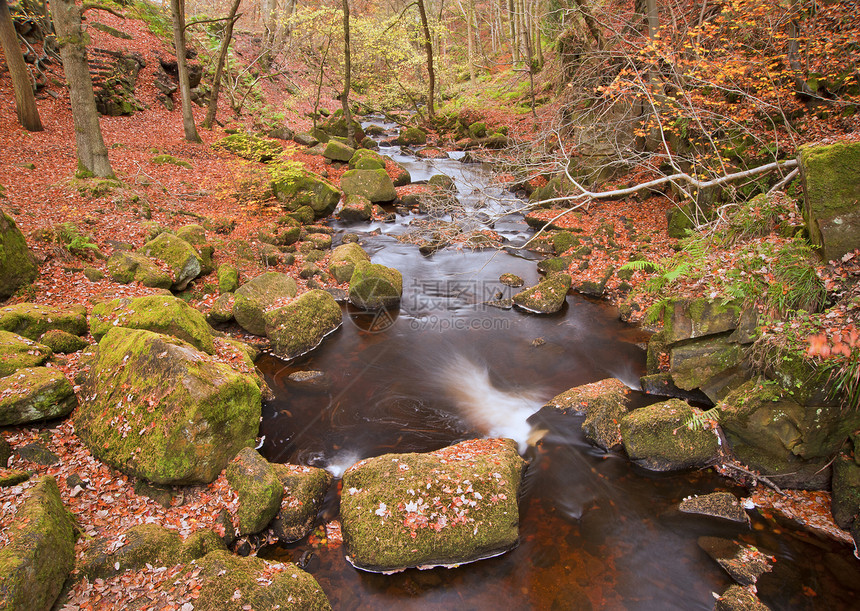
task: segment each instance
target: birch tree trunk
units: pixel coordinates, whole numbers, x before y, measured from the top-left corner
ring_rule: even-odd
[[[28,131],[42,131],[43,128],[35,101],[32,83],[22,55],[21,49],[6,0],[0,0],[0,41],[12,81],[18,122]]]
[[[51,11],[64,68],[65,75],[69,88],[78,159],[78,171],[103,178],[113,178],[114,174],[109,162],[107,149],[102,136],[89,67],[86,56],[85,40],[81,26],[81,12],[73,0],[52,0]]]
[[[185,139],[190,142],[202,142],[195,125],[191,104],[190,89],[186,55],[185,36],[185,0],[171,0],[171,10],[173,19],[174,43],[176,52],[178,76],[181,99],[181,107]]]
[[[431,40],[431,34],[425,8],[424,0],[417,0],[418,7],[424,34],[424,42],[429,80],[428,93],[428,116],[431,121],[435,118],[435,72],[433,62],[433,50]]]

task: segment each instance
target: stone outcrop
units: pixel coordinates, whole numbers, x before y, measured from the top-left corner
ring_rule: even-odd
[[[5,299],[11,296],[22,286],[34,281],[39,271],[34,258],[26,243],[24,236],[11,217],[0,208],[0,299]]]

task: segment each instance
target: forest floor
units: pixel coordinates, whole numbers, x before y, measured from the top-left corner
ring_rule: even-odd
[[[55,82],[39,95],[37,103],[45,131],[28,133],[17,124],[9,75],[0,72],[0,183],[5,189],[0,206],[14,218],[40,262],[40,274],[33,286],[13,297],[8,303],[27,301],[53,305],[84,304],[89,311],[96,302],[120,296],[139,296],[156,292],[138,284],[120,285],[109,278],[92,282],[83,274],[85,266],[107,271],[104,259],[75,257],[50,237],[55,226],[68,221],[77,224],[106,256],[123,242],[139,248],[148,238],[147,220],[174,229],[207,218],[234,220],[236,224],[228,238],[254,241],[260,229],[272,223],[280,212],[252,203],[239,204],[232,194],[233,183],[241,178],[245,163],[211,145],[226,134],[223,127],[200,131],[203,145],[184,141],[180,110],[169,111],[155,99],[154,74],[160,56],[170,56],[169,47],[138,21],[122,20],[105,13],[98,20],[134,35],[132,40],[120,40],[91,29],[95,47],[139,53],[146,60],[135,95],[146,108],[130,116],[101,118],[101,125],[113,168],[122,186],[100,190],[96,181],[75,179],[76,158],[69,100],[60,66],[53,66]],[[15,449],[37,441],[59,456],[59,465],[44,467],[15,458],[12,466],[56,477],[63,500],[75,516],[82,533],[75,551],[80,555],[96,536],[118,537],[132,525],[155,521],[186,535],[200,528],[212,528],[219,509],[235,507],[237,499],[223,475],[207,486],[188,487],[167,507],[134,492],[134,481],[96,461],[75,434],[71,420],[4,429],[0,433]],[[196,598],[195,581],[183,579],[168,597],[175,572],[141,572],[94,583],[79,582],[69,596],[68,609],[120,608],[134,597],[146,594],[155,601],[152,608],[179,609]],[[618,228],[618,240],[632,252],[642,244],[627,240],[622,229],[628,221],[648,237],[648,256],[655,261],[674,254],[677,242],[666,233],[666,213],[673,202],[656,196],[642,201],[596,202],[576,217],[577,226],[588,236],[607,222]],[[263,84],[268,106],[283,109],[284,123],[297,131],[311,128],[312,94],[287,94],[283,83],[276,80]],[[530,116],[501,105],[476,110],[492,125],[509,125],[513,140],[532,138],[536,124]],[[217,279],[212,275],[194,281],[192,303],[204,307],[217,297]],[[26,484],[0,490],[0,527],[12,516],[17,498],[26,491]],[[287,144],[294,157],[316,171],[325,171],[336,184],[340,173],[321,159]],[[227,126],[243,123],[253,128],[254,109],[235,120],[224,99],[218,113]],[[578,280],[598,280],[609,263],[597,255]],[[74,380],[79,368],[76,355],[55,358],[53,364]],[[822,266],[822,273],[839,277],[858,273],[850,259],[844,265]],[[303,263],[299,251],[295,265],[258,269],[284,272],[295,276],[302,292],[307,286],[297,273]],[[291,79],[304,92],[314,91],[308,74],[297,68]],[[340,107],[332,88],[324,88],[324,105],[332,110]],[[188,163],[188,167],[152,161],[160,153]],[[554,110],[550,105],[540,110],[539,121],[548,121]],[[195,122],[201,123],[206,109],[194,106]],[[215,264],[231,255],[226,251],[215,251]],[[143,201],[147,202],[152,218],[143,219]],[[634,284],[646,278],[642,273],[629,281]]]

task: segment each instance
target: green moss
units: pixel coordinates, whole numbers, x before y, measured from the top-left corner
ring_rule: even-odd
[[[518,293],[513,298],[513,303],[523,309],[531,312],[545,314],[558,312],[564,304],[566,296],[571,284],[571,278],[567,273],[558,272],[552,274],[536,285]]]
[[[275,160],[283,151],[283,146],[274,140],[247,133],[236,133],[225,137],[213,144],[213,148],[219,148],[230,152],[238,156],[251,161],[262,162],[269,162]]]
[[[10,375],[0,378],[0,426],[14,425],[66,416],[73,410],[77,402],[72,386],[63,373],[54,368],[40,367],[20,369]]]
[[[358,168],[359,162],[372,163],[376,163],[378,168],[385,168],[385,160],[378,152],[366,149],[357,149],[349,161],[349,169],[375,169],[370,167]]]
[[[345,243],[335,248],[332,252],[329,262],[329,269],[332,274],[338,283],[348,282],[351,278],[356,264],[362,261],[370,261],[370,258],[364,250],[356,243]]]
[[[244,447],[227,466],[226,477],[232,488],[238,493],[239,505],[237,513],[240,535],[257,533],[264,529],[275,516],[279,509],[284,490],[271,465],[253,449]]]
[[[364,196],[374,203],[393,201],[397,196],[393,182],[384,169],[368,170],[356,170],[346,171],[341,178],[341,186],[345,194],[354,194]]]
[[[86,309],[82,306],[56,307],[30,303],[21,303],[0,308],[0,330],[9,331],[36,341],[47,331],[55,329],[64,331],[79,336],[87,333]]]
[[[316,289],[305,293],[289,304],[265,313],[266,334],[272,342],[272,349],[278,356],[288,359],[296,357],[309,351],[319,345],[323,338],[338,328],[342,322],[342,314],[339,306],[330,293]]]
[[[169,289],[173,284],[173,279],[169,272],[162,270],[152,259],[141,254],[122,251],[117,251],[112,254],[107,263],[108,273],[115,282],[126,284],[137,281],[147,287]]]
[[[272,190],[276,198],[287,205],[288,209],[296,210],[304,206],[310,207],[317,219],[332,213],[341,197],[340,191],[333,185],[319,176],[308,171],[299,162],[281,162],[270,167],[269,172]]]
[[[24,237],[12,218],[0,209],[0,298],[4,299],[14,294],[19,288],[32,282],[38,276],[38,268],[32,255],[28,248]]]
[[[167,233],[162,233],[142,246],[138,253],[164,261],[170,269],[173,279],[173,289],[179,291],[184,290],[190,281],[197,277],[202,272],[203,260],[193,246],[184,240],[174,235]]]
[[[168,154],[160,154],[152,157],[152,162],[159,165],[166,164],[176,165],[177,166],[190,169],[193,166],[190,162],[183,160],[178,159]]]
[[[44,345],[48,346],[54,353],[63,354],[68,354],[80,351],[89,345],[85,339],[62,330],[52,329],[43,334],[39,341]]]
[[[363,309],[371,310],[396,306],[399,302],[402,294],[402,275],[398,270],[366,261],[357,261],[349,285],[349,299],[352,304]]]
[[[254,278],[242,286],[234,293],[235,299],[233,309],[233,314],[238,324],[247,331],[259,335],[266,335],[266,323],[264,314],[275,301],[296,296],[298,289],[295,280],[285,274],[276,272],[268,272]]]
[[[222,265],[218,267],[217,275],[218,277],[218,284],[220,293],[231,293],[237,290],[239,286],[238,271],[235,267],[228,265]]]
[[[7,376],[22,368],[29,367],[36,367],[45,363],[52,354],[48,347],[10,332],[0,330],[0,377]]]

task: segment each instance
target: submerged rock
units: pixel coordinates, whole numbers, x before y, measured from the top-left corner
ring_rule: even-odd
[[[368,310],[372,310],[398,306],[402,294],[402,275],[398,270],[379,264],[374,264],[367,261],[357,261],[349,285],[349,301],[357,307]]]
[[[714,611],[769,611],[770,608],[763,604],[758,598],[755,593],[754,588],[744,587],[737,585],[732,585],[715,601]]]
[[[340,307],[331,294],[319,289],[315,289],[305,293],[285,306],[266,312],[264,316],[266,336],[272,341],[272,351],[281,358],[290,359],[302,355],[318,346],[327,335],[339,328],[342,322],[342,315]]]
[[[214,343],[210,328],[202,314],[179,298],[166,295],[152,295],[135,298],[120,298],[98,304],[93,307],[90,318],[92,334],[98,341],[112,328],[120,327],[146,330],[173,336],[183,340],[208,354],[214,354],[215,350]]]
[[[515,547],[518,541],[518,512],[517,499],[524,462],[517,452],[516,442],[507,438],[467,441],[427,454],[390,454],[361,461],[344,473],[341,506],[341,519],[348,560],[357,568],[378,572],[397,571],[412,567],[427,567],[437,565],[457,565],[498,555]]]
[[[59,370],[45,367],[23,368],[8,376],[0,378],[0,426],[7,426],[39,421],[66,416],[72,411],[78,403],[71,384]]]
[[[733,540],[707,536],[698,538],[698,545],[721,566],[725,569],[736,582],[744,586],[754,585],[762,574],[769,572],[772,568],[772,557],[766,555],[753,546],[741,543]]]
[[[750,519],[736,496],[728,492],[716,492],[710,494],[691,497],[683,500],[678,507],[681,512],[717,517],[736,522],[750,524]]]
[[[9,541],[0,549],[0,600],[4,609],[17,610],[50,609],[56,600],[74,564],[75,526],[71,513],[64,507],[56,481],[50,476],[44,476],[26,483],[27,490],[18,502],[15,518],[8,530]]]
[[[331,377],[326,373],[322,371],[308,370],[290,373],[287,377],[287,381],[292,384],[302,388],[307,388],[319,390],[327,390],[331,385]]]
[[[284,464],[271,465],[283,487],[283,497],[277,514],[271,524],[272,531],[281,543],[291,543],[305,537],[312,529],[318,513],[333,478],[326,470],[314,467]]]
[[[529,312],[547,314],[559,311],[565,302],[566,295],[571,285],[571,277],[565,273],[554,273],[536,285],[514,295],[513,300],[515,305]]]
[[[705,466],[715,461],[719,452],[719,438],[715,431],[702,428],[691,424],[694,412],[692,407],[683,401],[675,399],[635,410],[627,414],[621,421],[620,426],[624,447],[631,460],[648,469],[656,471],[666,471]]]
[[[238,518],[240,535],[254,534],[263,530],[275,516],[279,509],[284,492],[273,466],[264,459],[256,450],[246,447],[241,450],[227,466],[226,477],[232,488],[237,491],[239,498]]]
[[[298,290],[295,280],[286,274],[275,272],[268,272],[256,277],[240,287],[234,294],[235,298],[233,309],[233,315],[239,325],[248,332],[257,335],[265,335],[266,329],[265,312],[279,300],[284,300],[294,297]]]
[[[99,343],[96,358],[85,381],[82,402],[75,415],[75,430],[96,457],[124,473],[160,484],[210,483],[243,446],[253,445],[258,430],[261,411],[260,384],[251,376],[238,373],[229,365],[211,361],[207,356],[182,340],[148,331],[116,327],[110,330]]]

